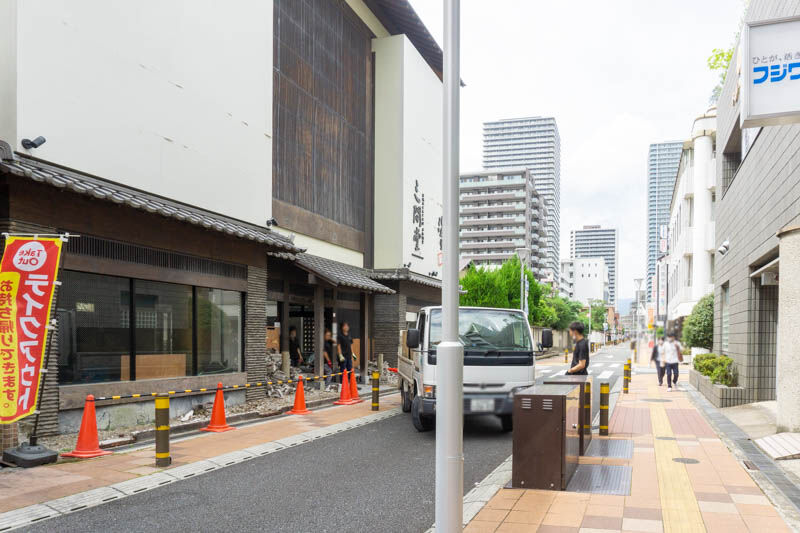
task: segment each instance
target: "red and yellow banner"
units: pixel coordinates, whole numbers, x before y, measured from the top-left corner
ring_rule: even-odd
[[[44,351],[46,344],[51,305],[60,258],[62,243],[61,238],[24,238],[9,236],[6,240],[5,250],[0,265],[0,424],[12,423],[31,414],[36,410]]]

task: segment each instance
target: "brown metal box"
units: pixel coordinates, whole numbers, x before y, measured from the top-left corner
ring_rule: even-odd
[[[590,387],[594,387],[592,375],[554,375],[543,380],[543,384],[552,384],[569,383],[581,386],[580,397],[580,403],[578,428],[581,429],[580,434],[580,448],[579,455],[585,456],[592,439],[592,431],[591,427],[592,421],[591,408],[587,412],[586,405],[592,405],[592,392],[586,395],[585,383],[589,383]]]
[[[578,417],[581,386],[573,384],[551,384],[531,387],[514,395],[513,427],[512,487],[517,488],[564,490],[578,466],[578,456],[580,441],[578,426]]]

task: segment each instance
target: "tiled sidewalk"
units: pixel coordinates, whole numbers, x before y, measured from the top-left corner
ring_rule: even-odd
[[[533,490],[501,489],[468,525],[465,531],[482,532],[597,533],[612,532],[759,532],[780,533],[791,531],[741,464],[737,461],[683,392],[669,392],[656,386],[654,375],[634,375],[630,394],[621,396],[610,422],[611,438],[625,438],[634,440],[633,456],[631,460],[582,458],[582,462],[602,462],[608,464],[626,464],[632,467],[631,495],[615,496]]]
[[[110,485],[127,480],[161,471],[153,466],[155,460],[154,445],[139,450],[85,460],[71,461],[29,469],[16,469],[4,471],[0,476],[0,513]],[[366,416],[372,413],[369,400],[356,405],[331,407],[313,411],[311,415],[282,417],[241,427],[224,433],[205,433],[173,442],[171,446],[172,466],[164,470],[214,457],[260,444],[270,442]],[[381,396],[381,412],[399,406],[399,395]]]

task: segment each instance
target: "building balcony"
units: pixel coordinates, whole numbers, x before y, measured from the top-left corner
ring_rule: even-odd
[[[460,194],[459,198],[461,204],[466,204],[474,202],[483,201],[513,200],[524,199],[525,197],[525,190],[517,192],[508,191],[496,192],[489,192],[477,194]]]
[[[465,252],[461,254],[462,258],[467,259],[472,259],[477,261],[494,260],[507,260],[511,258],[514,254],[514,252],[502,253],[475,253]]]
[[[715,236],[715,221],[710,221],[705,224],[704,230],[704,250],[714,253],[716,251]]]
[[[524,212],[525,208],[523,203],[513,205],[504,205],[482,206],[476,206],[462,205],[460,208],[460,213],[464,215],[469,214],[495,213],[507,213]]]
[[[525,180],[519,176],[519,178],[505,179],[500,180],[490,177],[484,181],[474,182],[460,182],[459,185],[460,190],[473,189],[501,186],[520,185],[525,185]]]
[[[521,227],[518,229],[462,229],[458,232],[460,237],[474,238],[479,237],[513,237],[517,236],[521,237],[525,236],[525,229]]]
[[[461,242],[460,247],[463,250],[467,250],[498,249],[496,248],[504,249],[521,247],[525,245],[522,240],[508,240],[506,241],[476,242],[469,241]]]

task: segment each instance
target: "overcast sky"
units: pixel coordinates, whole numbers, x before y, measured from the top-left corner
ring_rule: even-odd
[[[502,118],[529,116],[554,116],[561,135],[561,258],[569,256],[569,231],[590,223],[619,228],[620,235],[618,298],[633,298],[634,278],[644,276],[646,260],[646,162],[649,143],[685,139],[690,133],[693,119],[708,108],[708,99],[718,76],[707,69],[706,60],[714,47],[728,47],[733,41],[743,9],[742,0],[673,0],[663,1],[608,0],[604,2],[584,0],[462,0],[462,78],[466,84],[461,95],[461,171],[481,169],[482,122]],[[438,42],[442,42],[442,0],[411,0],[412,5]]]

